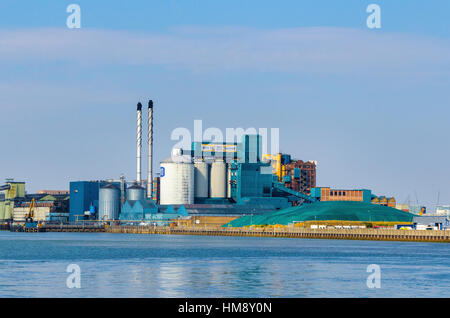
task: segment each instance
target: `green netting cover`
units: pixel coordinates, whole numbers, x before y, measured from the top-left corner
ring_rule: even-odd
[[[224,225],[226,227],[240,227],[254,225],[264,225],[266,224],[273,225],[277,224],[286,225],[293,222],[312,221],[325,221],[338,220],[342,221],[395,222],[412,222],[413,215],[403,211],[388,207],[370,203],[341,201],[335,201],[333,202],[320,202],[293,207],[273,212],[266,213],[261,215],[248,215],[244,216]]]

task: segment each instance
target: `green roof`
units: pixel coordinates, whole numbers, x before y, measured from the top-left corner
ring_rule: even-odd
[[[370,203],[346,201],[334,201],[332,202],[318,202],[310,204],[306,204],[260,215],[246,215],[227,224],[224,226],[239,227],[254,225],[264,225],[266,224],[273,225],[277,224],[286,225],[293,222],[314,221],[326,221],[337,220],[341,221],[382,222],[412,222],[413,214],[389,207]]]

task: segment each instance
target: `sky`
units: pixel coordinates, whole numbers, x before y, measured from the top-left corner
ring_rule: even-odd
[[[11,178],[26,182],[28,192],[44,189],[68,189],[70,181],[118,178],[123,172],[128,180],[134,180],[136,168],[136,102],[154,101],[154,144],[155,170],[177,142],[171,139],[172,130],[182,126],[193,132],[194,120],[203,120],[203,128],[276,128],[280,128],[280,150],[302,160],[317,160],[317,185],[353,189],[366,188],[378,195],[394,196],[398,203],[422,204],[433,210],[436,204],[450,204],[450,143],[448,139],[450,123],[450,1],[354,1],[276,1],[272,0],[182,1],[46,1],[2,0],[0,4],[0,126],[2,145],[0,155],[0,180]],[[81,7],[81,29],[69,29],[65,23],[69,15],[65,9],[73,2]],[[378,4],[381,10],[381,29],[369,29],[366,25],[368,4]],[[146,172],[146,146],[142,169]]]

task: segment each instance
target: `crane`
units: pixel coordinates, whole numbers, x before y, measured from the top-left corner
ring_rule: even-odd
[[[33,198],[30,204],[30,206],[28,212],[25,216],[25,221],[28,223],[33,223],[33,219],[35,214],[35,199]]]
[[[426,214],[426,209],[423,205],[423,207],[421,207],[420,211],[419,216],[422,216],[425,212]]]

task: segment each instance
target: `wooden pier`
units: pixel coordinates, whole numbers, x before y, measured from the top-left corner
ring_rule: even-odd
[[[267,237],[300,238],[325,239],[364,240],[397,241],[434,242],[450,242],[450,231],[405,230],[387,229],[320,229],[298,228],[224,228],[218,227],[214,228],[188,227],[165,227],[143,226],[111,226],[105,230],[110,233],[154,234],[181,235],[198,235],[221,236],[234,236]]]

